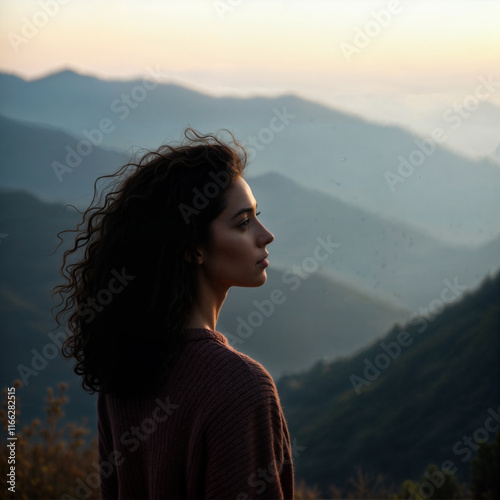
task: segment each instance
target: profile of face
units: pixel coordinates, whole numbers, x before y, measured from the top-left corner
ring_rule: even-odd
[[[211,238],[208,244],[198,249],[199,253],[198,270],[202,274],[202,278],[215,287],[224,290],[232,286],[247,287],[258,287],[267,281],[266,268],[269,264],[266,258],[268,254],[266,246],[274,240],[274,235],[266,229],[257,217],[257,203],[247,182],[239,176],[226,191],[226,207],[211,223]]]

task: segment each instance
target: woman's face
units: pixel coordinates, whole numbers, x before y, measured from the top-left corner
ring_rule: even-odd
[[[266,258],[268,254],[266,246],[274,240],[274,235],[267,230],[258,220],[256,210],[257,204],[250,188],[244,179],[239,176],[226,191],[226,207],[211,224],[211,238],[209,243],[200,249],[201,258],[199,269],[212,285],[222,288],[228,288],[232,286],[249,287],[255,287],[264,284],[267,278],[265,269],[269,264]]]

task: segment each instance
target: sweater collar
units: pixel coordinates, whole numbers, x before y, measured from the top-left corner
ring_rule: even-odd
[[[220,342],[225,345],[228,345],[228,342],[225,336],[221,333],[217,331],[209,329],[201,328],[191,328],[183,330],[183,337],[187,342],[192,341],[208,339],[212,339]]]

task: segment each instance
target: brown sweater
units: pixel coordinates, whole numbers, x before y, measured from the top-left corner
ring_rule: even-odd
[[[274,382],[269,374],[259,363],[233,349],[221,333],[205,329],[191,329],[184,332],[187,342],[172,368],[164,391],[155,398],[123,400],[100,394],[98,400],[98,425],[101,480],[101,494],[103,499],[233,499],[237,500],[258,499],[293,499],[293,476],[292,453],[289,434]]]

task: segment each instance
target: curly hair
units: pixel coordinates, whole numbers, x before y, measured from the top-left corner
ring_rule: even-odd
[[[60,273],[65,281],[52,289],[60,299],[56,321],[61,327],[63,317],[67,319],[68,336],[62,347],[63,356],[76,359],[75,373],[83,377],[82,387],[90,393],[103,392],[120,397],[127,397],[146,390],[157,390],[163,382],[172,359],[182,342],[183,329],[196,295],[196,253],[198,246],[210,242],[210,223],[225,209],[225,193],[234,180],[243,174],[247,159],[246,152],[229,131],[232,141],[228,143],[211,134],[203,135],[188,127],[184,133],[185,141],[178,145],[163,145],[155,151],[147,151],[139,161],[126,164],[113,174],[101,176],[94,182],[94,196],[76,228],[59,232],[59,239],[63,233],[75,233],[73,245],[64,252]],[[99,195],[99,181],[108,183]]]

